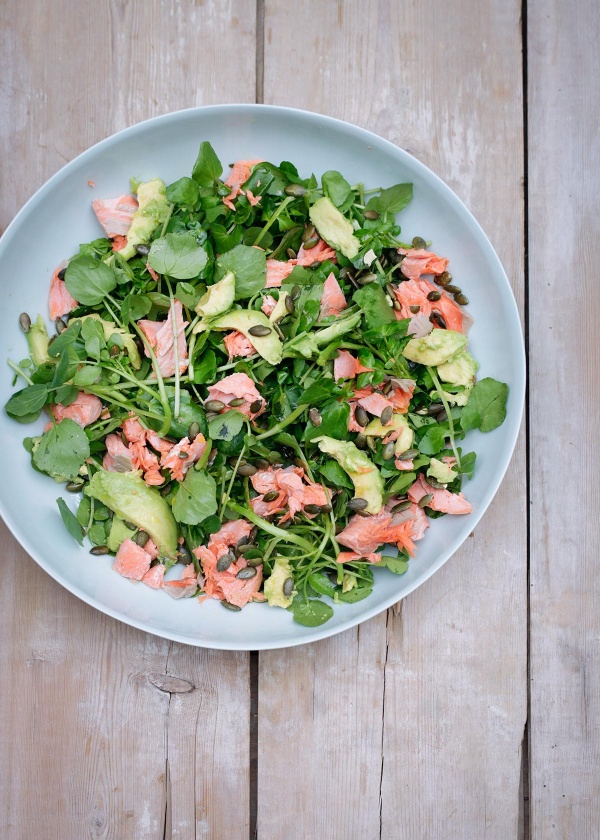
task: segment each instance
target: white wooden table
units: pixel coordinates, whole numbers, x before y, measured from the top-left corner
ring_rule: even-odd
[[[600,8],[595,0],[450,0],[311,0],[94,0],[5,0],[0,6],[0,228],[4,228],[29,195],[67,161],[102,137],[146,117],[197,104],[262,101],[319,111],[369,128],[414,154],[447,181],[480,220],[502,258],[523,315],[531,369],[527,424],[500,492],[478,529],[444,568],[397,608],[330,640],[293,650],[253,654],[204,651],[169,643],[120,624],[73,598],[37,567],[1,525],[0,838],[54,840],[176,838],[333,840],[469,840],[514,838],[592,840],[600,836],[600,655],[597,413],[599,409],[598,303],[600,155]]]

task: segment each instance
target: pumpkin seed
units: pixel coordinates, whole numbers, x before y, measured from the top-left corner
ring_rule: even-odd
[[[355,419],[359,426],[363,427],[367,426],[369,422],[369,418],[367,413],[362,406],[358,405],[355,411]]]
[[[406,460],[411,460],[419,455],[419,449],[411,448],[406,450],[397,456],[399,460],[405,461]]]
[[[356,438],[354,442],[356,447],[359,449],[363,449],[365,448],[367,444],[367,440],[366,436],[360,433],[358,433]]]
[[[369,503],[366,499],[359,497],[355,497],[348,502],[347,505],[350,509],[356,511],[363,510],[367,508]]]
[[[66,491],[74,493],[81,491],[84,485],[84,481],[71,481],[66,484]]]
[[[314,238],[316,232],[316,228],[311,224],[307,224],[303,232],[302,237],[302,242],[304,243],[308,240]]]
[[[377,211],[371,210],[365,210],[364,215],[365,219],[372,220],[377,220],[380,216],[380,215]]]
[[[426,247],[426,241],[422,238],[418,236],[415,236],[412,240],[412,245],[414,249],[422,249]]]
[[[322,422],[322,417],[317,408],[311,408],[309,412],[309,419],[312,424],[316,427],[320,426]]]
[[[407,509],[411,506],[411,501],[407,499],[400,502],[391,508],[390,512],[392,514],[401,512]]]
[[[255,464],[257,468],[261,470],[265,470],[269,468],[270,465],[268,461],[262,458],[256,458],[255,460]]]
[[[105,544],[100,546],[95,546],[90,550],[90,554],[97,556],[109,554],[109,548]]]
[[[249,580],[256,576],[257,572],[256,568],[248,566],[237,572],[236,577],[241,580]]]
[[[218,450],[215,448],[213,448],[210,453],[207,463],[207,466],[210,467],[213,465],[216,459],[218,454]]]
[[[294,302],[296,300],[300,297],[301,293],[301,289],[299,285],[294,285],[291,290],[290,292],[290,296]]]
[[[198,422],[193,422],[188,429],[188,438],[191,442],[195,439],[200,432],[200,428]]]
[[[278,322],[274,322],[273,325],[273,329],[281,341],[285,340],[285,336],[283,332],[279,326]]]
[[[112,359],[116,357],[120,354],[121,350],[117,345],[113,345],[110,347],[109,354]]]
[[[321,512],[321,508],[319,505],[315,504],[308,504],[304,506],[304,511],[307,513],[311,515],[315,514],[320,514]]]
[[[278,498],[279,494],[279,492],[275,490],[271,490],[273,491],[268,491],[263,497],[263,501],[268,502],[274,501],[274,500]]]
[[[166,497],[170,492],[172,488],[172,486],[170,483],[160,488],[160,494],[162,497]]]
[[[424,508],[425,507],[431,502],[433,498],[433,494],[427,494],[422,497],[421,498],[417,503],[420,508]]]
[[[235,559],[231,552],[227,552],[227,553],[221,556],[217,561],[216,568],[218,572],[223,572],[227,570],[234,561]]]
[[[395,311],[399,311],[402,309],[402,305],[400,303],[397,299],[394,299],[392,304],[393,308]]]
[[[282,461],[282,457],[277,451],[273,450],[266,455],[268,461],[269,461],[270,465],[274,465]]]
[[[357,513],[356,514],[362,517],[369,517],[372,515],[366,510],[359,510],[355,512]]]
[[[146,256],[148,255],[150,251],[150,247],[148,245],[144,244],[138,244],[135,249],[138,255]]]
[[[137,530],[137,526],[134,524],[128,521],[124,520],[123,523],[126,528],[132,531]]]
[[[238,474],[245,477],[253,476],[258,472],[257,467],[251,464],[242,464],[238,469]]]
[[[452,276],[449,272],[445,271],[435,277],[434,280],[435,283],[440,286],[445,287],[451,282]]]
[[[57,276],[59,280],[64,280],[66,275],[66,268],[67,267],[63,268],[59,271]]]
[[[248,330],[249,335],[256,337],[263,337],[269,335],[273,330],[269,327],[260,324],[252,327]]]
[[[441,402],[436,402],[430,404],[428,408],[428,414],[432,416],[437,414],[445,408]]]
[[[287,255],[289,259],[296,259],[297,255],[295,251],[291,248],[287,248],[286,251],[286,255]]]
[[[56,331],[59,336],[67,327],[67,325],[65,322],[62,318],[58,318],[55,323]]]
[[[249,567],[253,568],[257,568],[257,567],[262,565],[263,561],[263,558],[259,556],[260,557],[253,557],[247,558],[247,563]]]
[[[221,400],[212,399],[214,400],[209,400],[204,403],[204,407],[206,411],[211,412],[218,413],[227,407]]]
[[[436,415],[436,419],[435,417],[437,423],[441,423],[445,422],[448,418],[448,416],[444,408]]]
[[[392,406],[387,406],[382,412],[380,417],[380,421],[383,426],[389,425],[391,423],[393,415],[393,410]]]
[[[178,453],[178,458],[183,461],[184,460],[188,460],[189,456],[189,453],[183,451]]]
[[[283,585],[282,590],[285,597],[290,597],[293,591],[294,587],[294,581],[292,577],[285,578]]]
[[[296,197],[302,197],[306,193],[306,189],[302,185],[298,184],[290,184],[285,187],[284,191],[286,195]]]
[[[257,399],[250,404],[250,410],[252,413],[256,413],[260,411],[261,410],[263,405],[263,401],[261,399]]]
[[[461,288],[455,285],[450,284],[445,287],[445,291],[446,291],[451,294],[459,294],[462,292]]]
[[[377,275],[372,272],[368,272],[364,274],[357,278],[357,280],[360,285],[366,285],[373,282],[377,280]]]
[[[294,301],[291,296],[292,295],[287,294],[285,298],[285,306],[286,310],[289,314],[293,314],[295,310],[295,306]]]
[[[382,456],[384,460],[391,460],[394,456],[395,444],[392,440],[383,446]]]
[[[454,295],[454,299],[456,303],[462,306],[465,306],[469,304],[469,300],[463,293],[459,293]]]
[[[411,313],[416,314],[419,312],[420,312],[420,306],[418,305],[410,305],[409,310],[410,308]]]
[[[437,310],[433,310],[428,319],[433,323],[438,325],[441,329],[446,329],[446,323],[444,319],[441,314]]]
[[[433,478],[428,476],[427,478],[427,482],[432,488],[437,489],[445,489],[446,485],[440,482]]]
[[[442,296],[442,292],[438,290],[434,290],[429,293],[428,292],[427,299],[430,301],[436,301],[440,300]]]
[[[312,250],[319,242],[319,236],[314,236],[303,242],[304,251]]]
[[[31,327],[31,319],[29,315],[24,311],[19,317],[19,323],[21,328],[23,332],[28,333]]]
[[[146,531],[141,530],[134,536],[134,541],[138,546],[143,547],[146,545],[149,539],[149,535]]]
[[[249,538],[245,536],[240,539],[236,545],[236,551],[238,554],[242,554],[252,549],[253,547],[252,543],[247,539]]]
[[[387,284],[386,285],[386,291],[388,295],[389,295],[392,301],[395,299],[395,289],[393,285],[389,283]]]
[[[223,600],[220,602],[223,607],[231,611],[241,611],[240,607],[229,602],[225,600]]]

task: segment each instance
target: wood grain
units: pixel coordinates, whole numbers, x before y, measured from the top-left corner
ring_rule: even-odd
[[[529,4],[528,23],[530,358],[531,476],[531,719],[530,723],[531,835],[536,840],[559,838],[598,838],[600,832],[600,589],[597,479],[600,468],[596,429],[600,392],[600,362],[595,346],[600,309],[596,288],[596,267],[600,258],[600,227],[598,221],[598,198],[600,183],[600,62],[598,51],[600,8],[589,0],[578,5],[575,21],[567,4],[534,0]],[[561,452],[560,466],[552,465],[551,452]]]
[[[339,835],[355,838],[503,838],[516,836],[521,803],[520,786],[521,750],[526,714],[526,523],[524,442],[522,438],[502,489],[474,535],[449,563],[387,618],[383,615],[350,632],[306,649],[260,654],[258,823],[260,840],[279,837],[276,815],[283,821],[286,838],[318,837],[318,831],[340,825]],[[450,184],[483,224],[504,263],[520,305],[523,301],[523,145],[519,4],[478,4],[457,0],[445,4],[372,2],[367,11],[361,2],[296,4],[293,23],[283,0],[265,0],[265,102],[325,112],[372,129],[416,155]],[[289,814],[281,816],[280,801],[295,803]],[[290,64],[303,68],[299,75],[286,72]],[[298,772],[289,775],[290,760],[298,762]],[[385,708],[383,727],[378,715]]]
[[[155,838],[248,838],[249,675],[247,655],[207,652],[166,642],[127,627],[92,610],[57,585],[23,553],[4,527],[0,526],[0,551],[5,584],[0,591],[0,673],[0,835],[8,840],[106,838],[121,840]],[[163,112],[216,101],[255,101],[255,6],[242,0],[219,3],[149,0],[143,4],[120,1],[64,0],[60,3],[10,2],[0,5],[0,184],[0,228],[4,228],[29,195],[58,168],[91,144],[125,126]],[[235,38],[236,48],[224,63],[220,46]]]

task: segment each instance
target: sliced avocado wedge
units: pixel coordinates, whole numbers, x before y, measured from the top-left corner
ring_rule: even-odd
[[[354,259],[359,251],[359,242],[354,235],[354,229],[351,223],[335,206],[328,197],[324,197],[317,200],[309,210],[309,216],[322,239],[349,259]]]
[[[235,297],[235,275],[229,270],[220,281],[208,287],[206,292],[195,307],[195,312],[205,319],[213,318],[226,312],[232,307]]]
[[[148,486],[142,478],[140,472],[119,473],[99,469],[84,490],[85,494],[100,501],[108,507],[120,518],[133,523],[149,534],[163,556],[174,558],[177,550],[177,526],[170,507],[157,490]]]
[[[127,245],[117,253],[127,261],[136,255],[136,246],[140,244],[147,244],[157,227],[166,220],[169,209],[169,203],[166,197],[166,188],[164,183],[161,179],[157,178],[148,182],[139,184],[137,190],[138,208],[133,215],[130,227],[126,235]]]
[[[38,367],[50,360],[48,352],[49,338],[44,320],[41,315],[38,315],[36,321],[32,323],[30,328],[26,335],[29,352],[33,363]]]
[[[395,454],[400,454],[411,448],[414,438],[414,432],[410,427],[408,421],[404,415],[394,414],[391,422],[384,427],[379,418],[375,418],[364,428],[363,433],[366,436],[379,437],[384,438],[391,432],[401,432],[396,440],[395,449]]]
[[[444,462],[436,458],[432,457],[427,471],[427,475],[432,477],[441,483],[447,484],[454,480],[457,476],[457,472]]]
[[[314,439],[321,451],[332,456],[347,473],[354,485],[356,497],[364,499],[369,503],[365,510],[369,513],[375,514],[380,512],[383,506],[383,499],[384,481],[377,467],[364,452],[360,450],[351,442],[339,441],[331,437],[323,436]]]
[[[236,330],[244,334],[263,358],[272,365],[278,365],[283,356],[283,346],[268,319],[263,313],[252,310],[234,310],[210,320],[203,321],[196,325],[193,332],[201,332],[207,329],[221,331]],[[268,329],[269,333],[263,336],[252,335],[249,330],[260,325]]]
[[[293,577],[293,571],[287,559],[281,556],[276,556],[271,574],[264,584],[264,593],[267,599],[269,606],[287,609],[292,603],[296,590],[294,589],[289,596],[286,596],[283,589],[285,582],[288,578]]]
[[[411,361],[429,366],[441,365],[449,361],[467,347],[467,336],[461,333],[452,330],[434,329],[430,334],[418,339],[412,339],[408,342],[403,351],[404,357]]]

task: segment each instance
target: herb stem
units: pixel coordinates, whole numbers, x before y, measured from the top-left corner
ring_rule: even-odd
[[[169,402],[167,397],[163,378],[161,374],[156,356],[149,342],[143,332],[134,321],[130,319],[130,323],[137,333],[143,342],[151,359],[156,378],[160,396],[160,400],[164,413],[163,423],[158,433],[161,436],[166,435],[170,428],[172,420],[172,414]]]
[[[315,551],[313,546],[307,541],[292,532],[279,528],[256,514],[250,509],[229,500],[228,506],[235,511],[262,530],[278,538],[282,541],[290,542],[309,552]]]
[[[427,366],[427,370],[432,378],[438,394],[444,406],[447,417],[449,427],[451,447],[456,459],[456,463],[460,472],[461,466],[460,459],[455,440],[455,432],[453,420],[450,407],[446,397],[445,392],[442,387],[436,372],[432,367]]]
[[[277,434],[297,419],[306,409],[307,405],[300,405],[285,418],[273,427],[262,434],[255,437],[255,440],[262,440]]]
[[[8,359],[8,365],[16,374],[21,376],[30,386],[34,384],[28,375],[15,363],[12,360]]]
[[[265,234],[277,219],[290,202],[291,203],[294,199],[293,195],[284,199],[257,236],[253,244],[255,246],[257,246],[263,238]]]
[[[174,415],[177,420],[180,414],[180,380],[179,349],[178,345],[179,341],[179,335],[177,319],[177,315],[175,307],[175,301],[170,281],[166,276],[165,279],[169,293],[170,305],[170,311],[172,322],[173,345],[175,368],[174,399]]]

